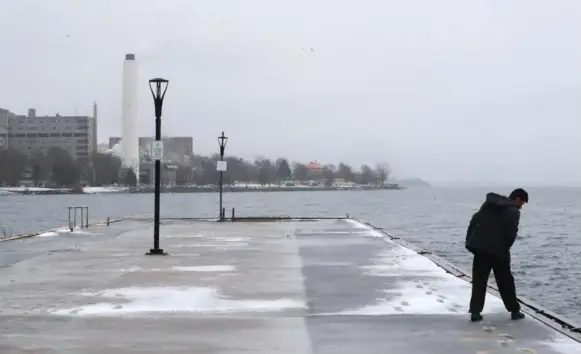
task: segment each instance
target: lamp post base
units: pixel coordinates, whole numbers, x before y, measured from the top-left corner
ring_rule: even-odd
[[[145,255],[162,255],[164,256],[169,254],[165,252],[164,253],[163,249],[157,249],[153,248],[155,249],[150,249],[150,251]]]

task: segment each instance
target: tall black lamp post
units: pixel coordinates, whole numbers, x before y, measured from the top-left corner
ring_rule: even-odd
[[[163,143],[161,140],[161,121],[163,100],[168,87],[169,81],[161,78],[157,78],[149,80],[150,89],[152,93],[155,107],[155,140],[152,144],[152,156],[155,161],[155,189],[154,212],[154,247],[149,251],[148,255],[167,255],[160,247],[159,242],[160,208],[160,188],[161,160],[163,157]]]
[[[220,150],[220,161],[217,162],[217,169],[219,172],[219,211],[220,221],[224,221],[223,204],[222,200],[223,186],[223,173],[227,168],[227,163],[223,160],[225,147],[226,147],[228,139],[224,134],[224,132],[222,132],[221,136],[218,137],[219,146]]]

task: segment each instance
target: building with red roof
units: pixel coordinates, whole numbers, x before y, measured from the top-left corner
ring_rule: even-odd
[[[306,166],[307,169],[314,170],[321,170],[322,168],[323,167],[319,164],[315,162],[311,161]]]

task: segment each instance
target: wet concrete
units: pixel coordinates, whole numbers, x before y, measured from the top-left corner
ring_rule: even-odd
[[[343,220],[309,222],[266,222],[256,223],[166,222],[162,227],[161,246],[171,254],[167,256],[144,256],[152,244],[152,229],[149,223],[129,221],[93,229],[94,235],[67,235],[0,245],[0,299],[0,353],[289,353],[480,353],[581,353],[581,345],[530,317],[522,321],[511,321],[498,298],[488,295],[484,323],[472,324],[468,319],[469,284],[450,275],[425,258],[382,237],[359,224]]]

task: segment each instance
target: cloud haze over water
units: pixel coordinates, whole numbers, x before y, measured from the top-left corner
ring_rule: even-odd
[[[0,14],[1,71],[0,107],[22,114],[34,106],[39,114],[90,114],[93,99],[100,103],[99,141],[120,133],[122,59],[125,53],[135,52],[139,63],[140,136],[153,134],[153,105],[147,85],[148,78],[162,76],[171,80],[164,109],[163,134],[193,136],[195,152],[208,154],[218,151],[216,137],[223,129],[231,139],[226,152],[253,159],[258,154],[308,161],[363,163],[390,161],[396,176],[418,176],[432,182],[527,184],[581,184],[581,46],[577,44],[581,26],[581,1],[450,1],[265,1],[106,0],[94,1],[60,0],[21,0],[4,2]]]

